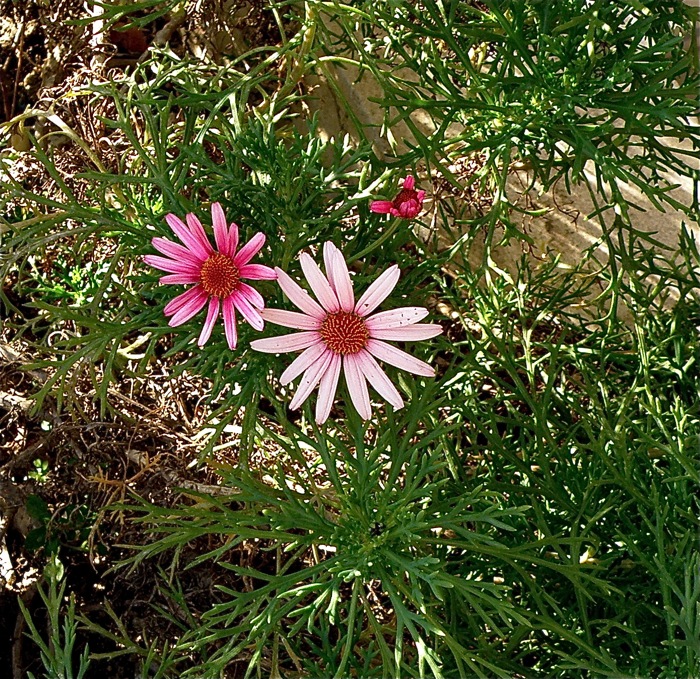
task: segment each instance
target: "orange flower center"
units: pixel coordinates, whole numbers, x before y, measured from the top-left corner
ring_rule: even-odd
[[[328,315],[321,325],[320,334],[327,347],[336,354],[356,354],[365,347],[369,339],[369,332],[363,319],[355,313],[340,311]]]
[[[202,264],[200,276],[202,286],[208,295],[224,298],[231,294],[238,287],[240,280],[240,272],[230,257],[219,252],[215,252]]]

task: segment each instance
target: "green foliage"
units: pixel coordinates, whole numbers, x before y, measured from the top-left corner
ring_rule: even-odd
[[[36,138],[29,156],[53,179],[52,195],[37,194],[12,176],[13,153],[0,155],[6,247],[0,270],[14,285],[1,299],[48,379],[36,395],[83,416],[74,387],[87,376],[103,416],[120,416],[109,390],[124,377],[147,377],[154,361],[210,379],[210,438],[200,453],[221,479],[221,496],[190,491],[175,508],[135,499],[130,507],[145,535],[127,565],[162,556],[173,560],[159,587],[179,613],[160,612],[179,631],[175,639],[135,641],[111,607],[109,629],[83,616],[80,623],[116,644],[102,659],[128,654],[139,659],[142,676],[218,677],[235,663],[244,663],[247,676],[465,677],[694,676],[700,673],[700,563],[697,552],[700,418],[700,256],[692,229],[683,227],[677,249],[665,249],[638,229],[620,183],[635,185],[659,210],[674,206],[696,220],[698,210],[671,197],[668,170],[694,180],[700,139],[687,121],[697,110],[697,58],[682,40],[693,27],[694,10],[679,1],[425,2],[278,5],[297,32],[221,65],[156,50],[120,82],[95,84],[73,96],[108,102],[101,123],[124,151],[108,168],[56,115],[46,116],[86,154],[80,194],[56,166],[58,149]],[[341,397],[335,420],[316,428],[308,405],[292,419],[276,380],[285,359],[249,351],[250,329],[242,325],[237,352],[228,352],[221,327],[202,351],[193,348],[202,318],[174,329],[167,326],[162,309],[174,294],[142,260],[154,235],[171,236],[163,216],[196,212],[206,225],[212,201],[219,201],[246,238],[261,230],[268,238],[261,259],[298,275],[297,254],[330,239],[344,246],[358,290],[395,261],[404,274],[389,303],[432,305],[446,315],[446,337],[414,349],[438,366],[439,379],[426,382],[388,370],[410,405],[363,424]],[[529,168],[534,187],[588,183],[610,259],[601,265],[592,247],[578,266],[566,270],[556,258],[503,271],[493,261],[497,228],[517,237],[506,181],[515,162]],[[301,76],[318,71],[333,80],[332,66],[354,65],[382,86],[386,138],[403,122],[413,135],[391,160],[379,159],[349,102],[342,113],[357,124],[357,139],[324,139],[317,118],[305,116]],[[485,159],[472,184],[494,200],[486,213],[463,215],[447,198],[437,206],[432,224],[453,240],[440,252],[406,222],[389,222],[367,210],[371,195],[392,195],[397,179],[423,163],[458,186],[448,162],[477,153]],[[177,576],[205,563],[222,576],[209,610],[193,611]],[[72,513],[52,517],[41,499],[32,495],[26,508],[41,524],[33,543],[55,553]],[[71,603],[63,637],[41,647],[46,668],[69,663],[76,621]],[[241,426],[236,468],[207,456],[233,421]],[[168,6],[148,0],[108,8],[107,21],[118,21],[137,9]],[[271,307],[285,304],[275,284],[259,285]],[[53,579],[45,599],[56,612],[64,590]],[[427,114],[436,130],[428,136],[415,122],[415,113]],[[240,549],[253,544],[259,558],[244,564]],[[685,150],[670,148],[664,138],[688,139]],[[72,541],[91,519],[80,515]],[[474,262],[475,243],[484,247],[482,260]]]
[[[33,462],[33,469],[26,474],[30,479],[34,480],[41,484],[48,482],[50,472],[48,462],[42,459],[35,459]]]
[[[120,28],[143,27],[166,15],[173,10],[180,12],[184,11],[182,0],[129,0],[125,2],[102,2],[94,0],[94,7],[100,10],[100,18],[108,29],[118,23]],[[73,20],[67,23],[77,25],[90,25],[95,19],[91,17],[85,19]]]
[[[44,577],[48,584],[46,589],[40,584],[37,589],[48,615],[49,637],[46,641],[40,632],[34,619],[20,599],[19,604],[26,623],[30,631],[28,635],[40,650],[40,657],[45,670],[43,675],[44,679],[81,679],[85,677],[90,665],[89,650],[87,645],[80,655],[76,669],[74,657],[77,627],[75,608],[75,600],[72,594],[65,613],[60,612],[63,606],[66,584],[64,577],[64,567],[55,554],[45,568]],[[31,672],[27,674],[30,679],[36,679]]]
[[[693,33],[697,10],[677,0],[609,2],[602,0],[563,0],[554,3],[535,0],[486,0],[479,2],[425,0],[419,3],[388,3],[358,2],[354,12],[337,12],[336,4],[317,3],[333,17],[324,35],[331,59],[341,51],[343,63],[350,60],[379,84],[383,91],[384,125],[390,130],[400,122],[408,126],[413,139],[403,139],[411,148],[400,157],[407,165],[421,158],[455,181],[445,163],[446,157],[462,157],[477,152],[485,154],[486,164],[476,181],[492,186],[495,196],[492,214],[485,221],[492,229],[497,219],[508,225],[509,198],[505,190],[506,174],[513,163],[522,163],[532,171],[532,183],[546,190],[562,177],[567,184],[583,182],[606,198],[602,210],[614,208],[630,224],[629,202],[617,183],[626,182],[640,190],[661,212],[668,205],[698,217],[697,194],[692,205],[681,205],[671,194],[670,171],[697,181],[692,161],[700,155],[700,138],[690,119],[697,112],[698,62],[696,45],[687,50],[682,40]],[[429,117],[435,132],[429,135],[415,122],[417,113]],[[669,141],[686,139],[690,142],[681,149]],[[511,224],[509,235],[518,235]]]
[[[37,314],[25,328],[39,339],[34,346],[38,357],[30,368],[51,370],[51,376],[37,395],[37,408],[48,394],[55,394],[59,408],[75,406],[68,400],[83,376],[91,378],[102,414],[109,409],[109,385],[123,375],[142,374],[164,336],[173,333],[163,322],[162,308],[172,295],[172,289],[155,286],[158,274],[142,263],[141,256],[153,251],[149,242],[154,235],[173,236],[163,220],[166,213],[199,212],[207,224],[208,202],[221,201],[229,217],[240,224],[242,241],[260,230],[269,237],[265,257],[286,266],[308,242],[321,242],[341,230],[341,220],[359,200],[351,184],[359,178],[358,162],[367,158],[367,150],[351,148],[347,139],[323,141],[317,136],[314,120],[303,135],[292,128],[288,101],[280,103],[281,109],[242,119],[238,97],[250,96],[251,80],[240,81],[221,92],[223,81],[238,71],[216,72],[178,63],[166,70],[167,54],[159,61],[160,76],[143,82],[150,64],[130,78],[126,92],[121,84],[96,87],[93,94],[112,102],[119,113],[116,120],[104,119],[107,128],[127,138],[133,149],[130,165],[116,173],[88,171],[79,176],[91,185],[92,206],[80,201],[62,181],[63,202],[48,200],[54,216],[38,214],[15,225],[7,243],[8,256],[1,265],[5,276],[16,271],[23,281],[18,292],[31,295]],[[194,354],[178,368],[216,377],[212,391],[213,398],[225,387],[243,381],[247,386],[238,399],[228,398],[227,409],[235,414],[237,404],[249,402],[259,374],[249,369],[247,351],[235,357],[226,352],[223,332],[219,327],[205,350]],[[39,273],[34,263],[40,252],[50,262],[53,249],[63,250],[68,242],[75,255],[71,263],[60,253],[49,273]],[[196,322],[186,325],[168,355],[178,353],[198,334]],[[8,180],[5,199],[28,198],[23,186]],[[36,156],[52,173],[58,174],[51,157],[37,145]],[[241,324],[241,347],[246,347],[250,332]],[[47,353],[45,337],[56,334]],[[37,206],[47,200],[32,194]],[[3,295],[6,306],[13,308],[12,300]],[[262,289],[269,297],[274,287]],[[98,253],[100,264],[90,261]],[[221,161],[210,156],[220,153]],[[361,235],[359,245],[368,241]]]
[[[38,269],[35,257],[30,256],[27,261],[28,267],[27,278],[23,283],[32,289],[30,294],[34,297],[40,297],[47,302],[58,303],[62,302],[69,307],[80,307],[92,301],[109,266],[106,262],[98,264],[93,261],[79,262],[69,262],[62,256],[53,261],[50,275]]]
[[[576,564],[605,581],[611,590],[597,599],[589,586],[581,590],[555,578],[535,577],[542,590],[526,607],[548,612],[565,627],[574,623],[581,637],[609,658],[617,658],[618,670],[637,677],[655,673],[670,653],[692,677],[700,665],[692,630],[697,623],[698,592],[694,591],[696,539],[700,506],[697,498],[700,373],[697,368],[698,347],[695,330],[700,311],[697,299],[689,299],[668,310],[658,308],[660,291],[672,284],[674,275],[690,276],[698,286],[697,265],[679,272],[673,259],[663,267],[655,255],[657,272],[663,271],[665,285],[642,288],[639,280],[619,296],[634,301],[638,309],[632,328],[614,319],[602,329],[599,321],[572,324],[563,310],[580,292],[580,272],[558,275],[552,263],[534,274],[524,266],[515,277],[494,269],[488,287],[477,286],[466,270],[461,281],[473,294],[473,309],[461,310],[469,329],[459,347],[461,374],[454,379],[452,404],[461,403],[462,439],[455,443],[455,454],[480,461],[475,472],[491,479],[489,488],[506,493],[514,507],[527,502],[532,508],[525,521],[514,525],[520,539],[547,539],[546,554],[561,564]],[[544,637],[534,634],[517,648],[523,659],[542,659]],[[566,664],[576,668],[576,654],[566,649]]]
[[[524,617],[507,599],[507,588],[489,581],[474,563],[487,555],[498,561],[513,559],[500,542],[515,516],[523,514],[525,507],[502,511],[503,498],[474,482],[468,492],[459,493],[448,471],[441,439],[450,431],[433,422],[437,429],[429,435],[417,420],[420,412],[435,407],[430,393],[388,431],[351,442],[336,432],[316,438],[286,422],[284,434],[258,430],[261,441],[273,436],[293,460],[294,477],[289,479],[290,459],[279,459],[275,475],[264,479],[239,469],[222,470],[227,487],[237,489],[234,506],[208,496],[196,496],[197,503],[174,510],[145,504],[135,507],[147,532],[160,538],[142,547],[132,561],[137,562],[173,548],[176,554],[186,543],[204,535],[217,535],[223,544],[186,565],[187,569],[211,558],[232,574],[233,582],[246,577],[261,583],[248,593],[222,586],[223,599],[180,639],[180,648],[199,652],[201,660],[181,676],[215,676],[241,654],[251,658],[248,673],[252,673],[269,648],[283,642],[292,657],[300,658],[309,673],[318,675],[417,676],[423,666],[438,671],[441,661],[432,644],[443,637],[445,650],[454,654],[454,667],[469,668],[479,676],[506,675],[494,661],[494,640],[486,629],[507,630]],[[231,554],[245,540],[259,541],[274,563],[273,572],[237,565]],[[460,644],[455,637],[461,627],[435,605],[439,601],[450,601],[470,617],[472,631],[483,634],[477,650]],[[388,627],[377,620],[372,600],[378,587],[388,598],[387,606],[396,618],[396,626]],[[463,559],[473,563],[474,572],[466,578],[451,573]],[[315,481],[319,464],[332,471],[327,479]],[[364,637],[363,652],[359,656],[352,650]],[[289,670],[288,662],[280,661],[280,671]],[[523,546],[522,559],[528,560],[528,546]],[[454,536],[448,541],[440,538],[445,532]],[[175,572],[184,566],[174,561]]]
[[[28,532],[25,541],[25,548],[32,552],[42,548],[50,555],[56,555],[61,548],[86,550],[88,539],[96,517],[96,513],[84,505],[67,504],[52,512],[44,499],[37,495],[29,495],[25,504],[27,512],[39,525]]]
[[[131,507],[154,540],[138,547],[133,564],[163,552],[175,555],[172,574],[211,560],[232,573],[230,586],[221,586],[221,600],[185,630],[174,653],[197,652],[197,663],[182,676],[214,676],[239,657],[249,658],[248,671],[252,675],[274,648],[273,664],[281,673],[299,671],[315,676],[541,676],[570,676],[571,672],[613,676],[692,675],[700,669],[697,640],[700,600],[696,546],[700,377],[695,327],[700,319],[700,304],[690,299],[668,310],[657,309],[659,286],[635,290],[640,309],[632,327],[611,318],[606,328],[565,311],[590,285],[578,270],[560,274],[554,261],[534,272],[524,264],[515,277],[491,267],[487,285],[480,285],[468,267],[442,282],[442,298],[459,306],[465,334],[451,346],[450,366],[439,384],[413,396],[410,408],[385,421],[381,430],[366,430],[350,419],[351,440],[332,426],[321,430],[296,426],[277,413],[283,432],[257,421],[255,435],[260,447],[274,441],[289,457],[276,456],[276,473],[219,468],[225,487],[235,490],[234,501],[188,493],[196,501],[172,510],[145,503]],[[236,548],[253,540],[269,557],[263,569],[237,564]],[[220,546],[183,563],[177,555],[203,536],[217,536]],[[653,258],[666,281],[697,276],[697,259],[690,270]],[[626,282],[619,296],[631,293]]]

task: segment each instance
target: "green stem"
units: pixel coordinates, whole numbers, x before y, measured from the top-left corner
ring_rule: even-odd
[[[348,619],[347,636],[340,665],[333,679],[339,679],[345,675],[344,670],[349,658],[350,652],[353,646],[354,629],[357,610],[357,603],[361,581],[359,577],[356,577],[353,584],[352,597]]]
[[[239,468],[249,471],[249,457],[253,438],[252,434],[256,424],[257,407],[250,405],[246,405],[241,428],[241,442],[239,452]],[[252,403],[257,402],[253,399]]]
[[[364,257],[373,251],[381,245],[393,235],[402,220],[396,219],[392,225],[373,243],[359,253],[349,258],[346,262],[349,264]]]

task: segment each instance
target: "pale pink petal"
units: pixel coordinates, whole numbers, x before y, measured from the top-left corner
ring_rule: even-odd
[[[203,261],[207,259],[213,250],[208,243],[208,247],[203,247],[197,238],[193,236],[187,226],[174,214],[168,214],[165,218],[167,223],[189,250],[198,258]]]
[[[309,315],[320,320],[324,320],[327,314],[309,294],[304,290],[287,274],[276,266],[275,270],[278,282],[285,295],[300,309]]]
[[[404,405],[403,399],[394,385],[384,372],[376,361],[368,351],[363,350],[357,354],[359,366],[369,383],[377,392],[381,396],[396,410],[401,409]]]
[[[342,363],[341,355],[333,353],[329,364],[322,376],[320,380],[315,412],[315,417],[317,424],[321,425],[325,422],[330,413],[336,392]]]
[[[336,251],[332,261],[331,269],[334,288],[342,310],[346,312],[352,312],[355,305],[353,288],[345,259],[340,251]]]
[[[400,271],[397,265],[392,265],[377,278],[367,289],[358,301],[355,307],[355,313],[361,316],[365,316],[370,313],[385,300],[393,290],[399,279],[400,275]]]
[[[206,319],[198,340],[198,345],[200,348],[204,346],[210,337],[215,323],[219,314],[220,304],[219,297],[213,296],[209,301],[209,305]]]
[[[265,305],[264,299],[260,293],[248,284],[240,282],[237,288],[237,291],[244,296],[251,305],[259,309],[263,309]]]
[[[260,331],[264,328],[264,322],[260,314],[237,289],[224,301],[231,300],[235,307],[239,310],[241,314],[250,325],[257,330]]]
[[[366,325],[369,330],[404,327],[416,323],[426,317],[429,313],[427,309],[423,307],[403,307],[378,313],[366,319]]]
[[[342,253],[332,242],[328,241],[324,244],[323,253],[325,267],[326,277],[333,291],[338,295],[338,286],[335,277],[335,259],[340,258],[344,265],[344,259]],[[353,311],[350,307],[347,311]]]
[[[290,409],[298,409],[306,400],[318,383],[330,364],[333,354],[332,352],[327,351],[305,372],[289,405]]]
[[[322,356],[328,351],[326,347],[322,343],[318,343],[311,346],[306,349],[298,356],[294,360],[286,369],[280,377],[280,384],[284,386],[293,380],[304,372]]]
[[[258,253],[265,243],[266,238],[263,233],[256,233],[247,244],[243,246],[239,252],[235,255],[233,260],[235,265],[238,267],[243,267]]]
[[[273,269],[267,266],[258,264],[247,264],[239,268],[239,271],[241,278],[253,280],[274,280],[278,277]]]
[[[224,298],[222,304],[222,312],[226,339],[230,349],[235,349],[237,344],[237,331],[235,315],[235,306],[231,296]]]
[[[239,243],[239,228],[237,224],[232,222],[230,225],[228,235],[228,249],[227,253],[230,257],[234,257]]]
[[[228,232],[224,210],[219,203],[215,202],[211,206],[212,222],[215,239],[218,251],[226,255],[230,255],[229,248],[229,241]]]
[[[174,243],[167,239],[159,237],[154,237],[151,241],[154,248],[163,254],[176,260],[183,260],[189,262],[200,267],[204,260],[200,258],[195,254],[185,247],[179,244]]]
[[[358,364],[357,354],[347,354],[343,356],[343,369],[351,400],[355,408],[362,419],[367,420],[371,418],[371,407],[367,385],[364,374]]]
[[[180,307],[168,322],[171,327],[176,327],[186,322],[196,315],[204,306],[207,302],[208,296],[200,286],[191,289],[199,293]]]
[[[274,337],[254,340],[249,344],[254,350],[266,353],[282,353],[302,350],[314,344],[322,343],[319,333],[312,331],[304,331],[306,332],[292,333]]]
[[[375,329],[370,331],[370,337],[379,340],[402,341],[417,341],[430,339],[442,333],[443,330],[441,326],[436,324],[417,324],[409,326],[398,328]]]
[[[144,262],[158,269],[172,273],[185,273],[200,274],[200,268],[195,264],[190,261],[177,261],[167,258],[154,255],[145,255],[143,258]]]
[[[390,201],[381,200],[371,201],[370,207],[370,211],[374,213],[389,214],[394,204]]]
[[[205,294],[202,286],[200,285],[188,290],[174,298],[164,307],[164,315],[169,316],[175,313],[192,299],[197,298],[202,294]]]
[[[323,307],[330,313],[336,313],[340,308],[338,298],[318,266],[311,256],[307,253],[302,253],[299,258],[302,269],[310,287]]]
[[[201,247],[210,254],[214,251],[201,223],[199,219],[192,213],[188,213],[186,216],[187,225],[188,225],[193,236]]]
[[[186,274],[178,273],[163,276],[158,280],[162,284],[179,284],[183,285],[187,284],[200,283],[200,275],[188,273]]]
[[[413,190],[415,187],[415,178],[412,176],[407,176],[404,180],[403,185],[403,189],[408,190]]]
[[[278,309],[266,309],[260,312],[264,320],[285,327],[294,328],[304,330],[318,330],[321,326],[321,321],[307,315],[296,312]]]
[[[323,254],[326,276],[333,290],[337,293],[336,287],[333,278],[333,260],[338,249],[331,241],[324,242],[323,250]]]
[[[380,340],[370,339],[367,344],[366,349],[377,358],[386,362],[396,367],[418,375],[429,377],[435,377],[435,370],[427,363],[414,357],[399,349]]]

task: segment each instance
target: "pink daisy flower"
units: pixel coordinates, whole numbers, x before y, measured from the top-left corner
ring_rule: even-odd
[[[403,182],[403,188],[395,198],[391,201],[380,200],[374,201],[370,204],[370,211],[378,213],[390,214],[395,217],[406,219],[413,219],[421,212],[425,195],[425,190],[415,191],[415,178],[412,176],[406,176]]]
[[[221,312],[228,345],[233,350],[237,345],[237,333],[235,313],[236,308],[249,324],[257,330],[263,330],[264,322],[260,312],[264,307],[264,301],[259,292],[243,280],[272,280],[276,278],[274,270],[267,266],[249,263],[265,244],[265,234],[258,233],[238,251],[239,233],[237,224],[233,223],[227,228],[225,215],[220,203],[212,203],[211,210],[216,249],[211,244],[199,219],[193,214],[186,214],[187,225],[173,214],[166,215],[166,221],[184,245],[177,244],[165,238],[156,237],[152,239],[152,246],[166,256],[146,255],[144,261],[154,267],[170,273],[160,278],[160,284],[195,285],[168,303],[164,309],[165,316],[172,316],[168,324],[172,327],[179,326],[192,318],[208,303],[206,318],[197,344],[202,347],[210,338],[214,324]]]
[[[373,282],[359,299],[355,301],[352,283],[343,255],[332,243],[326,242],[323,249],[326,277],[308,253],[301,253],[300,260],[303,272],[318,301],[317,302],[281,269],[275,268],[278,282],[284,293],[303,313],[278,309],[266,309],[260,313],[266,321],[302,331],[251,342],[252,349],[268,353],[277,353],[304,350],[281,375],[280,382],[285,385],[303,374],[296,392],[290,404],[291,409],[299,408],[319,384],[315,415],[316,420],[320,425],[328,418],[335,395],[341,370],[344,374],[351,400],[360,416],[366,420],[372,416],[367,382],[395,409],[403,408],[404,403],[398,391],[380,367],[376,359],[418,375],[433,377],[436,373],[430,365],[389,344],[385,340],[403,341],[426,340],[442,333],[441,325],[417,323],[429,313],[423,307],[403,307],[370,315],[391,293],[399,279],[400,271],[396,265],[391,266]]]

